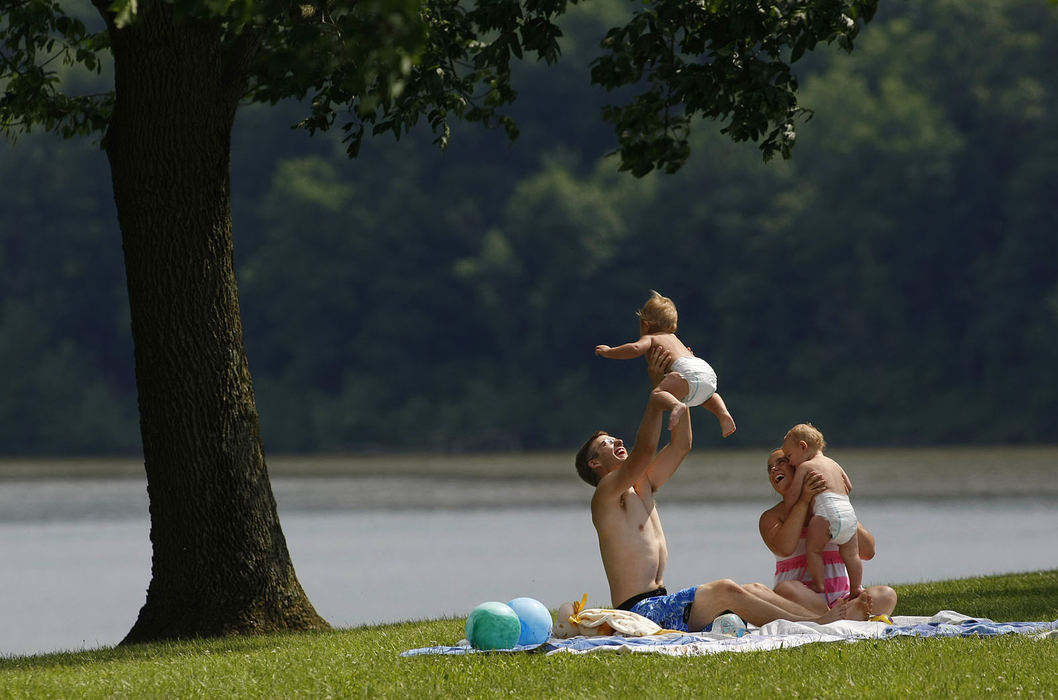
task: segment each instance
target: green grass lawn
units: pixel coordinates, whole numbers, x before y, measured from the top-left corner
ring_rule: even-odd
[[[0,698],[212,698],[363,697],[367,698],[478,697],[554,698],[783,697],[967,697],[1001,696],[1054,697],[1058,692],[1058,639],[1015,635],[986,638],[913,638],[807,645],[788,650],[723,654],[686,658],[646,654],[541,655],[496,653],[461,656],[399,657],[400,652],[417,647],[454,644],[463,637],[463,618],[290,635],[229,638],[0,659]],[[998,621],[1058,619],[1058,570],[900,586],[897,614],[928,616],[944,608]]]

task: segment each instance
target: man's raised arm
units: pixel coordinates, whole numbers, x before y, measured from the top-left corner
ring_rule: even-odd
[[[647,406],[636,436],[635,444],[627,457],[616,470],[602,479],[596,487],[596,497],[604,497],[621,494],[636,483],[645,473],[650,466],[660,440],[664,400],[651,393]]]
[[[653,459],[646,473],[648,479],[653,490],[657,491],[673,475],[692,448],[692,435],[690,410],[688,411],[680,422],[671,433],[669,442]]]
[[[692,445],[691,412],[688,411],[672,433],[669,442],[653,460],[647,472],[652,489],[656,492],[671,477],[690,451]],[[672,363],[671,353],[659,346],[654,346],[647,355],[647,367],[652,385],[656,387],[664,377]]]

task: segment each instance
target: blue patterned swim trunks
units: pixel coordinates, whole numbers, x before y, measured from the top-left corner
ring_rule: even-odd
[[[688,631],[687,621],[689,617],[691,604],[694,602],[697,586],[683,589],[673,594],[666,594],[649,597],[639,601],[632,606],[630,610],[651,620],[663,628],[678,631]]]

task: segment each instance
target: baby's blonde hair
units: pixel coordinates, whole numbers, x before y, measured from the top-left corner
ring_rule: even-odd
[[[804,441],[809,448],[824,452],[826,444],[823,434],[810,423],[802,423],[795,426],[789,430],[786,436],[787,439],[791,438],[797,441]]]
[[[677,329],[678,314],[675,305],[670,298],[663,296],[656,291],[651,290],[651,296],[636,314],[640,319],[641,325],[645,332],[652,332],[675,333]]]

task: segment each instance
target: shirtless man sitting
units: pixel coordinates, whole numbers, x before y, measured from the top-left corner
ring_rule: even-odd
[[[650,398],[631,451],[627,450],[623,441],[602,431],[595,433],[578,451],[575,460],[578,475],[595,488],[591,503],[591,511],[612,600],[618,608],[642,614],[664,628],[682,631],[701,631],[724,612],[734,612],[747,622],[759,626],[777,619],[825,623],[845,617],[847,605],[844,600],[821,614],[780,596],[762,583],[739,585],[728,578],[668,593],[664,587],[663,576],[668,554],[665,537],[655,503],[655,494],[671,477],[691,449],[692,440],[691,421],[688,414],[672,431],[669,443],[658,452],[665,401],[655,393]],[[650,360],[664,365],[664,352],[659,350]]]

